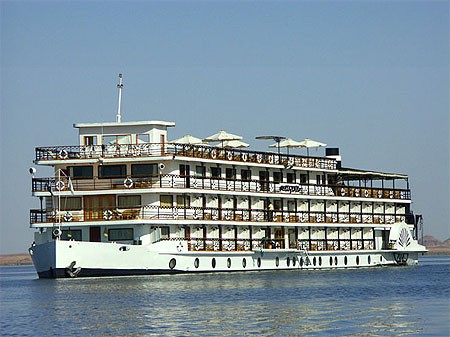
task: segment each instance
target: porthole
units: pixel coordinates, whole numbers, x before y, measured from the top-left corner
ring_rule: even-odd
[[[290,265],[290,257],[287,257],[286,261],[288,268]]]
[[[169,265],[170,269],[174,269],[174,268],[176,265],[176,259],[172,258],[169,262]]]
[[[212,258],[212,263],[211,261],[212,267],[213,268],[217,267],[216,266],[216,259],[214,258]]]
[[[231,268],[231,258],[228,258],[227,261],[227,267],[230,268]]]
[[[323,265],[322,264],[322,257],[319,257],[319,266]]]
[[[380,262],[384,261],[383,260],[382,256],[380,256]]]
[[[359,265],[360,259],[359,261],[359,256],[357,256],[356,259],[356,264]]]
[[[296,257],[293,257],[292,260],[293,265],[295,268],[296,264]]]
[[[333,264],[333,259],[330,255],[329,262],[330,266],[334,265]]]
[[[335,255],[334,259],[334,263],[337,267],[338,263],[338,259]]]
[[[304,261],[303,262],[303,257],[300,257],[300,266],[303,267]]]
[[[314,257],[313,260],[313,265],[316,266],[316,257]]]
[[[261,258],[259,257],[258,256],[257,263],[258,268],[261,267]]]
[[[344,265],[347,265],[348,261],[347,256],[345,256],[344,259]]]
[[[277,256],[275,260],[275,263],[276,267],[279,267],[279,257]]]
[[[195,268],[198,268],[199,266],[199,258],[197,258],[194,260],[194,264]]]
[[[371,257],[369,254],[368,259],[368,263],[370,266],[371,262]]]
[[[242,263],[243,268],[246,268],[246,260],[247,259],[243,258]]]

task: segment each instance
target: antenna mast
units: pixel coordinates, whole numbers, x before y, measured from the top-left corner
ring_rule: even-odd
[[[120,123],[121,121],[121,108],[122,92],[123,86],[122,79],[122,75],[120,72],[119,77],[119,83],[117,86],[117,87],[119,91],[118,102],[118,109],[116,117],[116,122]]]

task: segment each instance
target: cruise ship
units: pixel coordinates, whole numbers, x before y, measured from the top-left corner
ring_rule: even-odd
[[[34,165],[51,167],[53,175],[46,177],[37,177],[37,169],[30,168],[32,179],[32,195],[38,198],[39,208],[30,210],[30,227],[35,231],[34,240],[29,251],[39,278],[88,277],[159,274],[279,270],[314,270],[408,265],[417,264],[419,255],[426,253],[426,248],[418,243],[423,218],[411,211],[411,193],[407,175],[343,167],[338,148],[325,148],[325,156],[289,154],[289,148],[325,145],[318,143],[299,142],[279,136],[263,136],[259,142],[273,140],[271,151],[253,151],[236,135],[222,131],[204,139],[188,136],[170,142],[169,129],[175,127],[175,122],[157,121],[121,122],[120,103],[123,85],[120,77],[119,90],[119,106],[115,122],[73,124],[78,131],[78,145],[41,147],[35,149]]]

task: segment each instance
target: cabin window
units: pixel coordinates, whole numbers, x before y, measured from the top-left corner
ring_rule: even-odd
[[[221,168],[219,167],[211,167],[211,177],[214,178],[219,179],[221,176]]]
[[[237,179],[236,178],[236,169],[232,168],[226,168],[226,179],[233,180]]]
[[[180,207],[190,207],[190,196],[178,195],[176,199],[177,201],[177,206]]]
[[[132,164],[131,167],[131,176],[134,177],[157,177],[158,175],[158,164]]]
[[[321,184],[321,176],[320,175],[316,175],[316,184],[319,185]]]
[[[68,174],[71,178],[76,179],[92,179],[93,177],[93,166],[71,166],[67,167]]]
[[[82,210],[82,198],[80,197],[64,197],[66,198],[61,198],[61,210],[68,211],[73,211]]]
[[[278,199],[276,200],[274,200],[273,203],[274,210],[282,210],[282,200]]]
[[[173,207],[173,196],[171,195],[160,195],[160,207]]]
[[[202,178],[206,176],[206,167],[204,166],[196,166],[196,176],[198,177],[202,177]]]
[[[164,227],[160,227],[161,237],[163,239],[168,239],[170,234],[170,228],[167,226],[162,226]]]
[[[295,173],[289,172],[291,173],[287,173],[286,177],[287,179],[287,183],[294,183],[296,182],[296,178]]]
[[[92,136],[84,136],[84,145],[89,146],[96,145],[96,137]]]
[[[149,134],[138,134],[137,137],[137,144],[144,143],[149,143],[150,139],[149,141]]]
[[[99,178],[125,178],[126,176],[126,165],[101,165],[103,166],[99,166],[99,175],[98,173]]]
[[[133,195],[131,196],[118,196],[118,208],[139,208],[141,205],[141,196],[139,195]]]
[[[283,180],[283,173],[281,172],[273,172],[273,181],[279,183],[281,183]]]
[[[251,179],[251,170],[247,169],[242,169],[241,172],[241,179],[244,181],[250,181]]]
[[[133,229],[131,228],[122,228],[120,229],[109,229],[108,232],[108,240],[111,241],[120,241],[133,240],[134,235],[133,233]]]
[[[82,230],[72,230],[68,229],[70,230],[62,230],[61,239],[64,240],[69,240],[82,241]]]
[[[308,175],[306,174],[300,174],[300,182],[301,184],[305,184],[308,183]]]

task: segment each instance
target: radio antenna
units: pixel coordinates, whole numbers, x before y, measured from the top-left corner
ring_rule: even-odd
[[[121,121],[121,108],[122,92],[123,86],[122,79],[122,75],[120,72],[119,77],[119,84],[117,85],[118,91],[119,89],[118,96],[118,109],[116,117],[116,122],[120,123]]]

